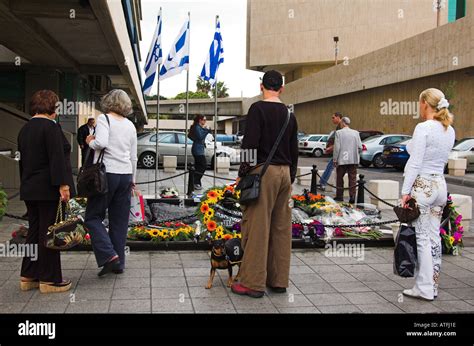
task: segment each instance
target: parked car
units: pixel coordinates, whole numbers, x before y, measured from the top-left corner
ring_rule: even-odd
[[[398,143],[406,140],[411,138],[411,136],[402,134],[390,134],[388,135],[379,135],[367,138],[362,144],[362,149],[360,162],[362,166],[367,167],[373,164],[377,168],[382,168],[386,166],[383,156],[384,145],[390,145]]]
[[[383,153],[383,159],[387,166],[392,166],[398,170],[403,171],[408,160],[410,156],[406,150],[406,146],[410,140],[406,140],[396,144],[388,145],[384,146]]]
[[[300,140],[305,137],[307,137],[307,135],[303,132],[298,132],[297,136],[298,140]]]
[[[304,154],[311,155],[315,157],[319,157],[323,156],[327,143],[329,135],[323,134],[312,134],[302,138],[299,142],[299,153]]]
[[[383,132],[375,130],[360,130],[359,132],[361,140],[362,141],[366,140],[368,138],[375,136],[379,136],[384,134]]]
[[[161,163],[163,160],[163,156],[176,156],[178,165],[184,165],[185,161],[185,140],[187,139],[188,144],[187,153],[189,163],[194,163],[194,159],[192,155],[192,141],[188,138],[184,132],[174,131],[160,131],[158,135],[159,139],[159,159]],[[146,136],[141,137],[138,141],[137,146],[138,163],[140,167],[147,168],[154,168],[156,163],[156,133],[151,133]],[[214,139],[210,133],[205,140],[206,146],[205,153],[208,164],[213,168],[214,160]],[[218,142],[216,153],[218,157],[226,157],[235,158],[237,154],[237,151],[231,147],[225,146]]]
[[[450,159],[463,158],[467,159],[467,167],[466,172],[470,172],[474,171],[474,137],[469,138],[465,138],[461,140],[453,147],[452,151],[449,156]]]
[[[231,135],[221,134],[217,134],[216,137],[218,143],[229,144],[227,145],[233,144],[237,144],[239,140],[237,135]]]

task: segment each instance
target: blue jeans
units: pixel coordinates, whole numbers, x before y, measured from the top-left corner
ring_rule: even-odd
[[[325,170],[322,176],[321,175],[320,183],[321,187],[326,187],[326,185],[334,169],[334,166],[333,159],[331,158],[327,165]]]
[[[88,198],[85,219],[85,224],[89,231],[91,238],[91,242],[98,266],[101,267],[114,257],[118,255],[120,260],[120,268],[124,270],[125,262],[125,248],[127,235],[131,201],[131,194],[132,174],[115,174],[107,173],[108,185],[108,194]],[[105,218],[105,213],[108,208],[109,233],[102,222]]]

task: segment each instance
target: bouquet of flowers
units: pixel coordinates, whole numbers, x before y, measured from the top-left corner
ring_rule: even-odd
[[[445,227],[440,227],[440,235],[442,240],[443,252],[449,254],[458,255],[460,251],[463,246],[463,241],[462,241],[464,230],[461,224],[462,219],[462,215],[458,213],[450,195],[448,199],[445,209],[446,213],[443,214],[449,214],[449,218],[448,222]]]
[[[163,225],[166,227],[150,226],[136,226],[130,229],[128,233],[128,239],[135,240],[145,240],[157,242],[180,241],[192,240],[194,237],[194,229],[189,225],[182,223],[167,223]]]
[[[209,240],[240,238],[240,222],[242,218],[239,201],[240,195],[240,191],[236,190],[233,185],[228,185],[223,187],[215,187],[205,192],[197,209],[196,214],[203,227],[199,236]]]

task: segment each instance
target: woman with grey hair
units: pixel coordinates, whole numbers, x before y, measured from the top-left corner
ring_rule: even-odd
[[[131,198],[131,191],[134,185],[136,175],[137,153],[137,138],[135,126],[127,117],[133,112],[131,100],[123,90],[112,90],[102,98],[101,105],[104,114],[99,116],[97,120],[96,135],[87,137],[86,142],[95,153],[94,163],[98,160],[100,153],[104,149],[103,161],[106,168],[108,184],[108,193],[88,198],[85,220],[85,224],[89,231],[93,248],[98,266],[103,268],[97,275],[102,276],[111,272],[122,274],[125,264],[125,248],[128,226]],[[108,209],[108,232],[103,223],[106,213]]]

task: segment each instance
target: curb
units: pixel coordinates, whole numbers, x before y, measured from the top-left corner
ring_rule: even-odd
[[[445,175],[445,179],[447,183],[450,183],[456,185],[470,187],[474,187],[474,179],[460,178]]]

